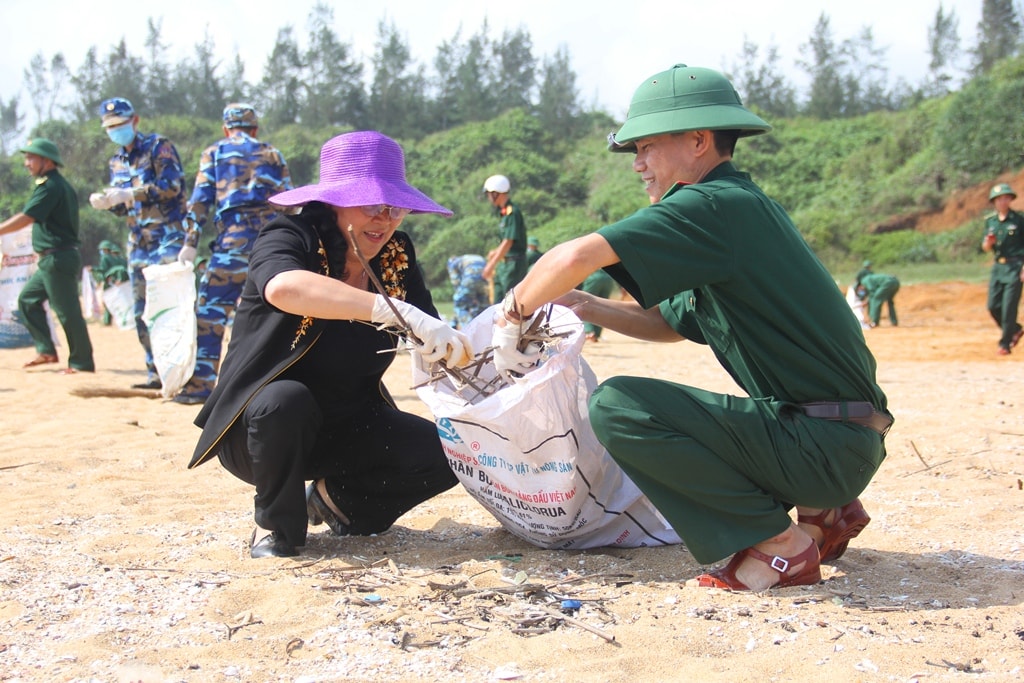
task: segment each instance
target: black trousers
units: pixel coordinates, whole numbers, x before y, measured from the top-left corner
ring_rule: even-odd
[[[330,499],[349,518],[351,533],[361,535],[383,532],[411,508],[458,483],[445,458],[434,423],[398,410],[377,396],[367,401],[353,417],[328,424],[307,386],[292,380],[273,381],[260,390],[225,437],[219,456],[222,465],[233,475],[255,486],[255,522],[262,528],[279,532],[293,546],[304,546],[307,528],[305,481],[324,478]]]

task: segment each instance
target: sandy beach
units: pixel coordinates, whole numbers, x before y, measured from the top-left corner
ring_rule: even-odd
[[[986,313],[984,284],[905,285],[896,298],[901,326],[866,330],[896,422],[887,439],[888,458],[862,498],[873,520],[818,585],[748,594],[686,588],[681,582],[703,570],[683,547],[542,551],[509,534],[459,486],[419,506],[380,536],[338,538],[319,525],[298,559],[249,559],[253,491],[214,463],[186,470],[199,431],[191,423],[199,407],[179,405],[128,386],[145,378],[135,333],[90,324],[98,372],[63,377],[53,365],[24,370],[33,349],[0,349],[0,529],[0,681],[203,682],[238,681],[639,681],[1008,681],[1024,679],[1024,346],[1008,358],[995,355],[998,331]],[[608,333],[583,352],[600,379],[620,373],[657,376],[717,391],[741,393],[705,348],[693,344],[655,345]],[[402,355],[389,372],[387,383],[402,409],[431,417],[411,387],[408,357]],[[580,600],[579,610],[562,611],[565,599]]]

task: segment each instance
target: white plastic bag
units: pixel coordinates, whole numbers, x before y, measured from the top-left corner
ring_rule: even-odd
[[[102,290],[102,301],[110,315],[113,323],[121,330],[132,330],[136,328],[134,317],[134,301],[131,283],[127,281],[119,283],[105,285]]]
[[[540,547],[558,549],[608,546],[635,547],[680,543],[678,535],[598,442],[588,420],[587,403],[597,381],[581,354],[584,339],[581,321],[567,308],[555,307],[550,323],[554,331],[572,331],[540,368],[527,373],[523,379],[473,403],[448,380],[423,384],[429,377],[414,363],[413,373],[419,396],[433,412],[449,463],[463,485],[509,532]],[[491,306],[464,328],[476,350],[490,346],[492,319],[499,306]],[[480,370],[482,382],[496,376],[492,363]]]
[[[81,285],[81,305],[83,316],[87,321],[101,319],[103,314],[103,304],[100,295],[100,289],[93,279],[90,267],[84,267],[82,270]]]
[[[848,286],[846,294],[846,300],[853,314],[857,319],[863,329],[870,329],[870,325],[864,320],[864,314],[866,302],[858,297],[855,285]]]
[[[33,346],[34,342],[18,311],[18,298],[25,285],[38,268],[38,258],[33,250],[31,241],[32,229],[31,225],[11,233],[0,236],[0,304],[0,348],[17,348]],[[60,340],[56,334],[55,321],[49,307],[49,302],[44,302],[51,338],[55,346],[60,347]]]
[[[193,374],[197,352],[197,324],[195,311],[196,293],[194,270],[191,263],[174,263],[147,266],[142,271],[146,281],[146,302],[142,318],[148,327],[154,362],[162,384],[161,395],[167,399],[177,394]]]

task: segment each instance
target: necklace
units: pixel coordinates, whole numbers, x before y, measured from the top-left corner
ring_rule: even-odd
[[[360,265],[359,270],[359,274],[356,276],[349,276],[346,280],[347,283],[354,287],[360,287],[365,288],[367,281],[367,273]]]

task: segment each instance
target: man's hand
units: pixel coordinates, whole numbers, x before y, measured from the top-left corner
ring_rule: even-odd
[[[448,367],[459,367],[467,365],[473,359],[473,352],[468,337],[464,334],[452,329],[448,324],[421,311],[414,306],[403,301],[391,299],[391,303],[395,306],[405,323],[423,344],[417,350],[426,364],[444,361]],[[375,299],[371,315],[371,322],[381,325],[396,327],[402,327],[402,322],[389,305],[384,296],[378,294]]]
[[[518,349],[521,338],[521,331],[529,327],[532,319],[524,319],[522,323],[509,321],[500,312],[492,332],[492,340],[494,363],[498,373],[510,383],[524,374],[535,366],[540,359],[541,351],[537,346],[532,344],[528,346],[525,352]]]
[[[178,262],[184,264],[194,264],[196,259],[197,251],[195,247],[184,245],[178,253],[177,260]]]

